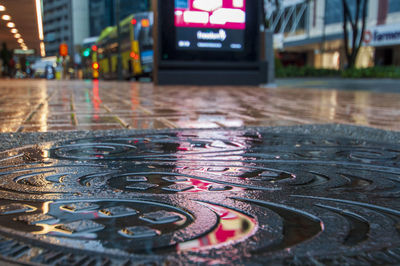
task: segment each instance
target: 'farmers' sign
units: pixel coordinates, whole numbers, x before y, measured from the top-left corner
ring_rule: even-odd
[[[392,25],[379,26],[371,27],[366,30],[364,34],[364,39],[363,44],[367,46],[383,46],[400,44],[400,25],[398,24],[390,24]]]

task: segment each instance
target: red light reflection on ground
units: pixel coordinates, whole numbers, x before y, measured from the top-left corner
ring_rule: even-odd
[[[222,245],[232,244],[232,242],[239,242],[247,238],[253,234],[257,229],[258,225],[256,220],[251,217],[236,211],[220,206],[212,204],[204,203],[199,203],[209,208],[213,211],[220,217],[220,221],[217,227],[212,231],[203,237],[179,244],[177,247],[177,251],[192,250],[196,250],[206,248],[210,248]]]
[[[102,102],[102,101],[99,94],[99,81],[97,80],[93,80],[93,86],[92,90],[93,96],[93,100],[92,98],[93,103],[94,113],[93,117],[96,121],[97,120],[99,119],[100,105]]]
[[[209,191],[209,189],[211,186],[220,185],[220,184],[215,183],[197,179],[193,179],[191,178],[187,181],[181,183],[184,184],[193,186],[195,187],[191,189],[184,192],[187,193],[195,193]],[[236,187],[232,187],[228,190],[231,191],[242,191],[246,189],[244,188]],[[229,186],[227,185],[227,187],[231,187]]]

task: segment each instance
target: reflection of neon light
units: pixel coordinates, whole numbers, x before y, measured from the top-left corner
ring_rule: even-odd
[[[100,109],[101,99],[99,95],[99,81],[97,80],[93,80],[93,101],[94,113],[93,117],[95,120],[99,119],[99,113]]]
[[[177,251],[188,250],[198,250],[198,249],[214,247],[219,245],[223,245],[230,244],[233,242],[237,242],[242,241],[247,238],[251,236],[257,229],[257,221],[254,219],[246,215],[241,213],[224,207],[206,203],[200,203],[215,212],[219,217],[220,221],[216,229],[211,232],[203,237],[182,243],[177,246]]]
[[[139,98],[140,94],[139,89],[137,83],[132,83],[131,86],[131,109],[132,111],[136,111],[139,107],[141,103]],[[138,119],[134,116],[132,120],[133,125],[133,128],[137,128],[138,126]]]

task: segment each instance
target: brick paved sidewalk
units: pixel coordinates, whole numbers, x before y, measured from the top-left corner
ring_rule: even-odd
[[[185,128],[210,128],[252,126],[269,126],[338,123],[367,126],[389,130],[400,131],[400,94],[377,93],[373,92],[299,89],[272,89],[253,87],[185,87],[181,86],[157,87],[150,83],[86,81],[0,80],[0,132],[40,132],[66,130],[95,130],[133,128],[138,129]]]

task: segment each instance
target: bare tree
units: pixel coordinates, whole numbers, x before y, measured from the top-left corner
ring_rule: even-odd
[[[362,44],[363,39],[366,26],[367,12],[367,8],[368,0],[342,0],[343,10],[343,17],[344,43],[347,60],[348,68],[353,68],[355,65],[356,59]],[[352,14],[348,1],[355,1],[355,10],[354,14]],[[361,18],[361,28],[358,26]],[[349,37],[351,33],[351,39]],[[351,41],[351,46],[350,43],[350,39]]]

